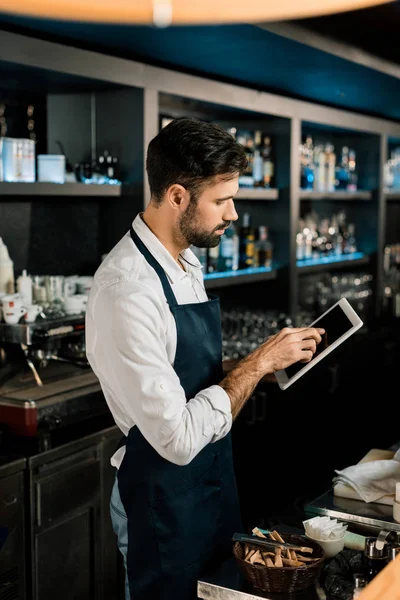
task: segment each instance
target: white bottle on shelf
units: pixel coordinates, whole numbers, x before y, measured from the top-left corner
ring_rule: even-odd
[[[22,298],[25,306],[32,306],[32,279],[27,273],[25,268],[22,273],[17,279],[17,291]]]
[[[14,286],[14,267],[13,262],[10,257],[7,247],[0,236],[0,293],[12,294],[15,291]]]

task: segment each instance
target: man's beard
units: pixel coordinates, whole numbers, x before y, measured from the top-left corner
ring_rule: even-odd
[[[212,248],[217,246],[220,242],[222,236],[215,233],[218,230],[225,229],[230,225],[230,221],[225,221],[214,228],[211,232],[199,229],[196,227],[197,215],[197,202],[192,199],[189,204],[187,209],[178,222],[178,234],[187,245],[188,247],[191,245],[201,248]]]

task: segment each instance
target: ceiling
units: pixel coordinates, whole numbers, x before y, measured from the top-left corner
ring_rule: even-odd
[[[279,27],[270,29],[248,24],[204,26],[178,26],[161,29],[149,26],[127,26],[92,24],[30,19],[0,14],[0,28],[132,59],[151,64],[299,98],[400,121],[400,66],[400,48],[398,41],[400,26],[400,2],[396,1],[376,8],[283,24],[298,27],[302,34],[303,43],[279,33]],[[346,44],[355,45],[364,52],[392,62],[391,75],[367,62],[348,60],[353,53]],[[344,43],[338,54],[327,43],[330,38]],[[308,32],[318,33],[317,41],[310,45]]]

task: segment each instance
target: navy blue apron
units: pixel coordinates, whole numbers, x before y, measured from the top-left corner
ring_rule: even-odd
[[[131,600],[194,600],[197,596],[197,581],[203,573],[232,555],[232,534],[242,529],[232,455],[231,434],[217,442],[209,444],[186,466],[178,466],[161,457],[141,434],[138,427],[133,426],[123,441],[127,449],[118,473],[118,487],[128,520],[128,538],[127,571]],[[164,271],[131,227],[131,237],[140,251],[159,276],[170,309],[175,319],[177,331],[177,344],[174,368],[185,391],[187,399],[193,398],[199,391],[219,382],[223,378],[222,367],[221,323],[219,301],[216,297],[202,303],[178,305]]]

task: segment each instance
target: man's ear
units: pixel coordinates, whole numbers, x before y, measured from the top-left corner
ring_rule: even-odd
[[[189,193],[184,187],[179,184],[172,184],[168,189],[165,194],[165,198],[168,203],[173,210],[179,210],[186,209],[189,199]]]

